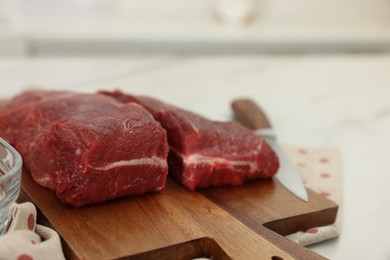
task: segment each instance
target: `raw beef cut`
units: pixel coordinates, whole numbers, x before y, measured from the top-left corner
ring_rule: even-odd
[[[166,177],[168,173],[167,157],[169,148],[165,131],[149,112],[139,105],[134,103],[123,104],[109,97],[95,94],[80,94],[68,92],[55,92],[37,91],[23,93],[0,107],[0,136],[9,141],[21,154],[34,180],[41,185],[55,191],[57,196],[62,202],[76,206],[96,203],[120,197],[161,190],[165,187]]]
[[[122,102],[135,102],[146,108],[162,125],[167,131],[170,148],[168,159],[170,175],[189,189],[193,190],[210,186],[231,185],[240,185],[249,180],[272,177],[277,171],[279,167],[279,162],[275,153],[263,139],[252,131],[235,122],[221,122],[211,121],[199,115],[164,103],[153,98],[128,95],[119,91],[111,92],[103,91],[99,93],[111,96]]]

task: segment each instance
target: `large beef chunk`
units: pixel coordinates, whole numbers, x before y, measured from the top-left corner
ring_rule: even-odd
[[[211,186],[228,185],[240,185],[249,180],[272,177],[278,170],[279,162],[275,153],[263,139],[238,123],[234,122],[221,122],[211,121],[199,115],[164,103],[149,97],[127,95],[119,91],[104,92],[99,93],[111,96],[124,103],[135,102],[146,108],[162,125],[167,131],[170,150],[168,159],[170,175],[191,190]]]
[[[58,197],[62,202],[77,206],[96,203],[124,196],[162,190],[165,185],[168,168],[167,164],[168,146],[166,132],[147,110],[135,103],[129,103],[123,104],[109,97],[95,94],[79,94],[68,92],[53,92],[38,91],[23,93],[0,107],[0,136],[9,141],[21,154],[34,180],[41,185],[55,191]]]

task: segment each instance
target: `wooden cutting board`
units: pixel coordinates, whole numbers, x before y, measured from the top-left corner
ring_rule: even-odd
[[[168,178],[166,189],[160,193],[155,193],[120,199],[96,205],[76,208],[63,204],[56,198],[55,193],[43,188],[34,182],[28,172],[23,171],[21,201],[31,201],[39,208],[38,221],[55,229],[61,236],[64,251],[68,259],[189,259],[199,257],[211,257],[215,259],[324,259],[315,253],[284,238],[283,235],[298,231],[334,223],[337,211],[337,205],[308,189],[309,203],[301,202],[275,180],[266,180],[256,181],[240,187],[232,187],[210,188],[195,192],[190,191]]]

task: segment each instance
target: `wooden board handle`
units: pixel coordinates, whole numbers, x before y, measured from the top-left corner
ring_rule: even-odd
[[[253,130],[257,129],[268,128],[272,128],[269,120],[265,114],[257,104],[253,101],[249,99],[237,99],[232,102],[232,108],[235,114],[236,119],[245,126]]]

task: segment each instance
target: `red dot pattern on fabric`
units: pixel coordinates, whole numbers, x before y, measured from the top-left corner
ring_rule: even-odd
[[[305,168],[306,166],[306,164],[302,162],[300,162],[296,165],[298,165],[298,167]]]
[[[326,197],[330,196],[330,193],[328,192],[321,192],[320,194]]]
[[[320,176],[323,178],[329,178],[332,176],[328,173],[324,172],[323,174],[322,172]]]
[[[321,158],[320,161],[322,163],[329,163],[329,159],[327,158]]]
[[[17,260],[33,260],[33,256],[32,258],[31,256],[26,254],[21,254],[23,255],[18,256]]]
[[[317,234],[318,233],[318,229],[317,228],[314,228],[307,230],[306,233],[313,234]]]
[[[302,148],[301,148],[296,151],[300,154],[306,154],[307,152],[307,150]]]
[[[35,222],[34,215],[32,214],[30,214],[27,221],[28,228],[29,230],[33,230],[34,228]]]

